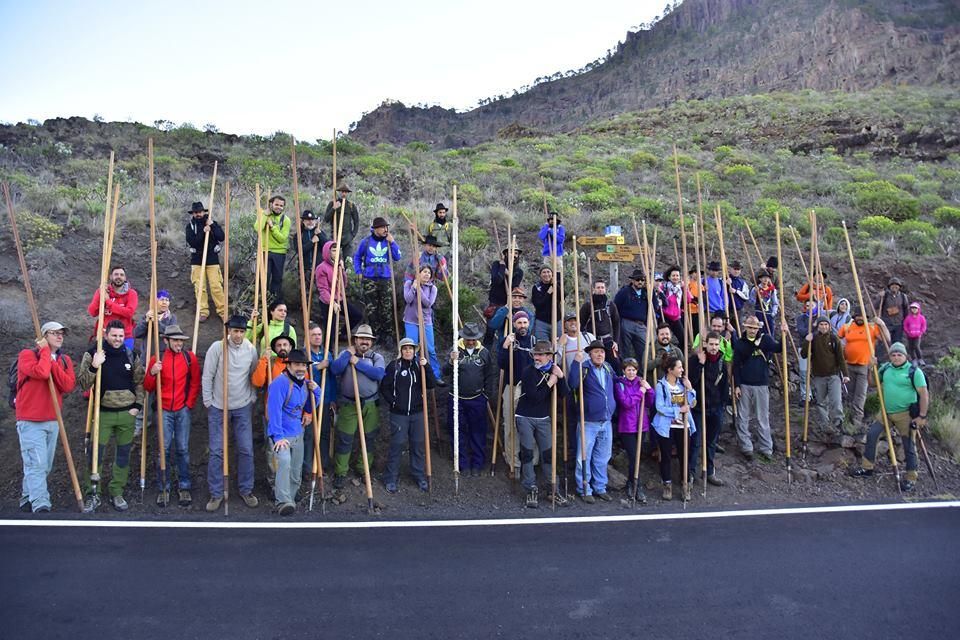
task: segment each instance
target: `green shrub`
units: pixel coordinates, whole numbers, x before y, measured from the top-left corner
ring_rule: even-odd
[[[724,176],[737,184],[743,184],[752,180],[756,175],[756,171],[753,166],[745,164],[734,164],[724,169]]]
[[[899,187],[905,190],[911,190],[917,185],[917,178],[911,174],[901,173],[903,174],[898,174],[892,178],[892,182]]]
[[[428,143],[421,141],[412,141],[406,145],[406,149],[413,152],[424,152],[429,151],[430,147]]]
[[[570,186],[573,189],[589,193],[613,186],[607,180],[595,177],[583,177],[571,183]]]
[[[878,180],[861,184],[853,184],[851,188],[854,194],[854,204],[862,212],[867,215],[882,215],[897,221],[909,220],[918,217],[920,213],[919,201],[903,190],[888,181]]]
[[[483,201],[483,192],[475,184],[469,183],[465,183],[458,185],[458,198],[463,201],[477,204],[481,204]]]
[[[893,233],[896,226],[894,221],[884,216],[868,216],[860,220],[857,224],[857,229],[874,238],[882,236],[887,236]]]
[[[933,216],[939,224],[954,227],[960,227],[960,207],[942,206],[933,211]]]
[[[514,168],[520,167],[520,163],[513,158],[502,158],[499,163],[501,167]]]
[[[733,147],[726,145],[720,145],[714,149],[714,158],[717,163],[721,163],[725,161],[734,155],[735,151]]]
[[[829,244],[836,247],[845,247],[844,229],[841,227],[831,226],[826,229],[824,236],[825,241]]]
[[[557,198],[550,193],[546,193],[538,188],[525,188],[520,191],[520,201],[529,208],[542,213],[542,208],[545,197],[549,208],[555,208],[557,204]]]
[[[478,251],[486,247],[490,244],[491,240],[489,233],[483,228],[474,226],[468,226],[459,231],[459,240],[462,246],[469,251]]]
[[[762,193],[765,197],[776,198],[799,197],[806,191],[803,185],[795,181],[784,179],[776,182],[764,185],[762,189]]]
[[[945,200],[935,193],[923,193],[918,198],[920,209],[925,214],[930,214],[940,207],[946,205]]]
[[[583,194],[580,198],[581,203],[591,209],[609,209],[620,203],[625,199],[626,193],[624,189],[610,185]]]
[[[642,196],[636,196],[629,199],[628,204],[628,208],[635,212],[641,219],[649,218],[658,219],[666,215],[667,211],[664,203],[658,199]]]
[[[28,212],[20,212],[17,216],[18,228],[23,246],[26,253],[39,249],[51,248],[59,241],[63,231],[61,227],[47,217]]]
[[[901,223],[897,228],[897,241],[902,247],[920,254],[928,254],[933,253],[936,248],[936,242],[938,234],[937,228],[932,224],[928,222],[917,220],[908,220]]]
[[[660,162],[658,158],[651,153],[644,151],[637,151],[631,155],[629,161],[634,171],[646,168],[656,168]]]
[[[607,168],[615,173],[623,173],[631,170],[632,166],[629,160],[617,156],[606,159],[606,164]]]

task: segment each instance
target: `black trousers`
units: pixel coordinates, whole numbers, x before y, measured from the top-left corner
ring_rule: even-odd
[[[275,301],[282,300],[282,280],[286,254],[282,253],[267,252],[267,287],[270,301]]]

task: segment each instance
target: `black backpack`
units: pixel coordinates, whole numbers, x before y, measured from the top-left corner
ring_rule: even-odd
[[[8,371],[8,406],[15,409],[16,403],[16,397],[28,378],[24,378],[23,382],[19,382],[19,373],[18,368],[19,354],[13,360],[9,366]],[[39,349],[31,349],[35,356],[39,359]],[[61,357],[60,359],[61,363],[65,362]],[[65,369],[65,364],[61,364]]]

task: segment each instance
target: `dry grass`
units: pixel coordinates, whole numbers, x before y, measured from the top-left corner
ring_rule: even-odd
[[[930,431],[948,450],[955,461],[960,463],[960,408],[950,403],[935,402],[931,408],[930,415]]]

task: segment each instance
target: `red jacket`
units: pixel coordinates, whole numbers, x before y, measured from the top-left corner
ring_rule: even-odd
[[[189,409],[193,409],[201,386],[202,378],[196,355],[186,349],[177,355],[167,348],[162,357],[162,368],[160,373],[162,389],[162,407],[164,411],[178,411],[185,406]],[[155,392],[157,385],[157,378],[150,373],[157,360],[156,356],[152,356],[146,369],[143,385],[146,392]],[[186,358],[189,353],[189,372]]]
[[[105,310],[104,325],[115,319],[119,320],[124,324],[125,338],[133,338],[135,325],[134,318],[138,304],[138,293],[129,285],[126,293],[118,294],[110,284],[108,287],[109,297],[105,302]],[[94,294],[91,302],[88,307],[88,312],[91,317],[97,318],[99,311],[99,289]],[[96,324],[92,331],[96,333]]]
[[[38,352],[34,349],[25,349],[20,352],[18,359],[18,391],[16,395],[15,412],[17,420],[41,422],[55,420],[56,416],[52,403],[47,380],[52,376],[57,394],[57,399],[61,407],[63,403],[62,396],[73,390],[76,382],[74,366],[68,355],[60,353],[54,365],[49,347],[45,347]]]

